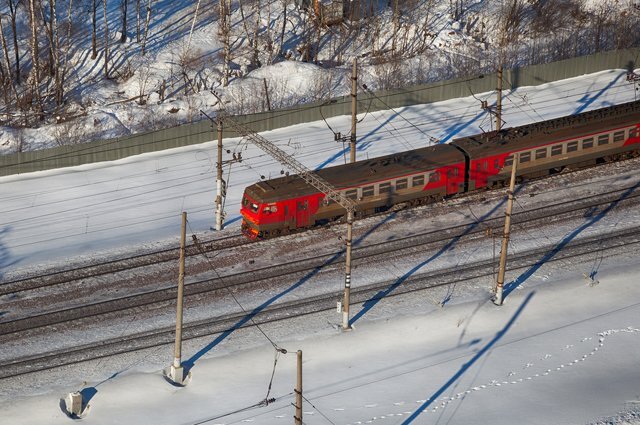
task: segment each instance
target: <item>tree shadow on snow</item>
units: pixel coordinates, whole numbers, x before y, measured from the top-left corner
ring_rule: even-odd
[[[14,258],[11,254],[9,249],[3,241],[4,237],[5,239],[11,231],[11,226],[5,226],[0,229],[0,282],[2,282],[4,278],[3,270],[6,270],[7,267],[17,265],[23,258]]]
[[[502,339],[521,314],[536,292],[531,292],[526,297],[518,309],[504,327],[481,349],[476,353],[470,361],[463,363],[458,371],[445,383],[435,392],[410,416],[406,420],[402,422],[402,425],[410,424],[431,405],[450,387],[460,378],[479,360],[501,339]]]
[[[555,256],[571,242],[581,233],[598,222],[602,219],[623,200],[628,197],[640,186],[640,182],[635,185],[626,191],[616,200],[611,203],[601,211],[594,215],[594,209],[587,213],[586,217],[588,217],[587,221],[568,234],[539,260],[527,270],[515,279],[506,284],[504,288],[504,297],[506,297],[542,267],[545,263],[549,261]],[[597,272],[591,271],[591,277],[593,278]]]
[[[386,289],[377,293],[371,298],[363,303],[362,308],[358,313],[351,318],[350,325],[354,324],[374,307],[383,299],[391,293],[402,284],[421,269],[447,252],[453,249],[458,242],[465,236],[469,234],[481,224],[486,219],[490,217],[502,206],[507,202],[506,195],[502,200],[495,205],[492,209],[467,226],[467,228],[460,234],[456,236],[446,243],[441,249],[425,260],[415,266],[398,279]],[[524,183],[516,188],[515,193],[521,191],[524,186]]]
[[[210,343],[201,349],[190,358],[183,362],[183,366],[188,370],[192,369],[200,358],[224,340],[234,332],[251,322],[258,314],[278,300],[306,283],[323,269],[344,256],[345,252],[345,248],[343,248],[322,264],[307,274],[298,281],[285,290],[267,300],[246,315],[229,329],[223,332]],[[378,228],[394,218],[397,213],[393,212],[386,217],[370,229],[363,235],[353,242],[355,247],[361,243]]]

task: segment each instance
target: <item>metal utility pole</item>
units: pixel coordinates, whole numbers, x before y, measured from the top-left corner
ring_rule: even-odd
[[[356,134],[357,112],[357,58],[354,58],[353,63],[351,80],[352,80],[351,90],[352,104],[352,121],[350,137],[350,163],[354,163],[356,160]]]
[[[184,370],[181,364],[182,327],[183,317],[183,302],[184,284],[185,262],[186,229],[187,213],[183,211],[182,216],[182,221],[180,247],[180,258],[178,282],[177,307],[176,320],[176,335],[175,342],[174,359],[169,372],[168,378],[177,385],[184,385],[185,381]]]
[[[222,142],[223,128],[222,119],[217,119],[217,136],[218,140],[217,147],[217,174],[216,183],[217,193],[215,202],[216,204],[216,223],[215,228],[218,232],[223,229],[224,214],[223,211],[223,199],[226,194],[226,188],[222,188],[224,184],[223,180],[222,159],[222,153],[223,147]]]
[[[302,384],[302,351],[298,349],[297,354],[297,380],[295,392],[295,416],[294,414],[295,425],[303,425],[302,418],[303,413],[302,408],[302,399],[303,401],[302,392],[303,391]]]
[[[498,67],[497,76],[497,89],[496,112],[496,131],[500,131],[502,127],[502,100],[503,72],[503,68],[502,64]]]
[[[519,154],[514,154],[512,167],[510,184],[508,194],[507,208],[505,215],[505,222],[504,231],[500,255],[500,259],[498,275],[496,285],[496,291],[494,301],[496,305],[501,306],[503,302],[503,287],[506,268],[507,251],[510,235],[511,218],[514,195],[517,165],[519,158]]]
[[[345,209],[347,214],[347,240],[345,282],[344,302],[342,306],[343,318],[342,326],[344,331],[351,329],[349,323],[349,294],[351,283],[351,242],[352,226],[356,204],[335,188],[328,182],[291,156],[251,129],[220,112],[222,119],[232,128],[282,164],[290,168],[301,178],[307,183],[314,187],[324,194],[326,198],[332,200],[337,203]]]

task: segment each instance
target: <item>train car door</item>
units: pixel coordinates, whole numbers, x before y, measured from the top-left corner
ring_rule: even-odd
[[[297,201],[296,206],[296,227],[305,227],[309,225],[309,213],[308,200],[300,200],[302,201]]]

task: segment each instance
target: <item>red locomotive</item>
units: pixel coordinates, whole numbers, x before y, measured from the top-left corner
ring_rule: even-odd
[[[539,177],[559,172],[566,168],[581,168],[599,163],[640,155],[640,100],[580,114],[473,136],[456,139],[450,143],[428,147],[322,169],[316,173],[357,204],[356,217],[363,217],[401,205],[417,205],[427,203],[460,193],[481,189],[502,186],[508,182],[514,153],[519,153],[517,175],[521,178]],[[325,201],[325,195],[295,175],[262,181],[245,188],[241,209],[243,233],[252,239],[265,238],[319,225],[342,218],[345,214],[344,208],[332,201]]]

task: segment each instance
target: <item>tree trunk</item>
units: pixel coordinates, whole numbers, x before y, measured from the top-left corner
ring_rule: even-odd
[[[136,0],[136,39],[137,43],[140,43],[140,0]]]
[[[121,43],[125,43],[127,38],[127,22],[128,4],[128,0],[122,0],[121,6],[122,14],[122,28],[120,40]]]
[[[107,0],[103,0],[104,23],[105,35],[105,43],[104,50],[105,54],[104,59],[104,70],[105,78],[109,79],[109,70],[108,66],[109,56],[109,35],[107,15]]]
[[[97,0],[92,0],[92,52],[91,59],[95,60],[97,57]]]
[[[32,60],[32,68],[30,76],[30,82],[32,99],[35,99],[35,108],[41,112],[40,117],[41,119],[45,118],[42,114],[43,108],[42,99],[40,93],[40,76],[39,72],[40,68],[39,56],[38,33],[36,10],[35,0],[29,0],[29,9],[30,19],[31,37],[30,44]]]
[[[224,87],[227,87],[229,82],[230,48],[230,2],[227,0],[220,0],[220,15],[219,19],[220,25],[220,37],[221,35],[224,50],[222,83]]]
[[[16,78],[15,80],[17,84],[20,84],[21,79],[20,66],[20,53],[18,41],[17,24],[17,3],[14,3],[14,0],[8,0],[9,10],[10,8],[11,27],[13,35],[13,41],[15,60]]]
[[[145,52],[146,44],[151,16],[151,0],[148,0],[147,8],[147,12],[146,16],[145,25],[142,44],[142,48],[141,52],[144,57]]]
[[[4,53],[4,56],[7,70],[10,75],[11,71],[11,68],[9,60],[9,53],[7,44],[6,39],[4,35],[4,29],[2,25],[2,16],[0,16],[0,42],[2,45],[2,49]],[[9,83],[11,86],[16,102],[16,106],[18,106],[18,97],[17,92],[14,81],[9,74]]]

